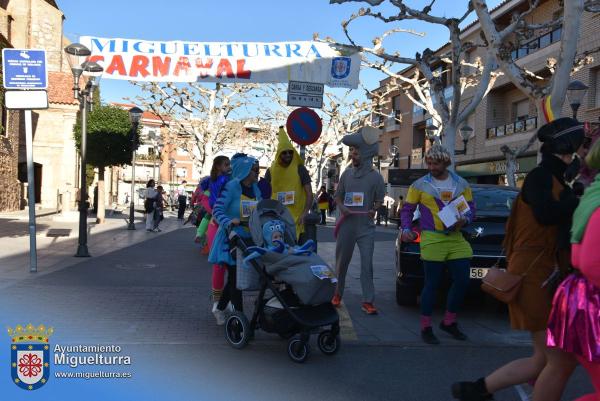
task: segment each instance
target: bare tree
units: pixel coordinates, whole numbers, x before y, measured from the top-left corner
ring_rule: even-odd
[[[209,173],[213,156],[224,148],[228,144],[234,143],[241,137],[238,124],[230,124],[235,118],[235,112],[240,111],[249,104],[257,85],[225,84],[218,83],[211,87],[197,83],[192,83],[185,85],[177,85],[172,83],[144,82],[132,82],[142,89],[143,94],[136,98],[137,103],[159,116],[168,128],[170,141],[189,152],[196,167],[200,169],[204,176]]]
[[[384,121],[387,116],[384,111],[384,105],[391,93],[398,88],[390,86],[375,92],[361,86],[360,90],[367,98],[362,102],[356,99],[356,90],[350,89],[338,94],[331,91],[325,91],[323,106],[319,111],[323,121],[323,127],[321,135],[317,141],[305,148],[305,164],[313,180],[316,189],[323,183],[324,179],[322,172],[324,165],[331,154],[337,153],[337,149],[331,152],[331,148],[338,145],[345,134],[353,132],[366,125],[383,126]],[[260,110],[260,117],[283,126],[293,107],[288,107],[285,96],[286,90],[283,85],[269,85],[260,89],[261,96],[269,101]],[[343,155],[345,160],[347,155],[347,149]]]
[[[477,14],[481,27],[490,51],[494,53],[500,68],[514,85],[536,104],[538,125],[546,124],[552,117],[557,118],[561,116],[569,82],[572,74],[593,61],[590,54],[597,52],[600,48],[593,49],[577,56],[577,48],[583,11],[598,12],[598,1],[570,0],[562,1],[562,17],[536,24],[528,23],[527,18],[539,4],[539,0],[529,0],[526,11],[513,13],[510,25],[500,28],[493,20],[485,0],[471,0],[471,4]],[[549,58],[546,66],[547,74],[540,71],[530,71],[516,63],[512,56],[515,50],[531,46],[532,38],[537,37],[558,27],[562,27],[560,47],[558,59]],[[515,186],[516,159],[535,143],[535,134],[526,144],[517,148],[503,146],[502,151],[507,159],[507,176],[509,184]]]
[[[476,76],[463,73],[464,58],[465,52],[471,51],[476,47],[486,47],[483,43],[478,44],[463,40],[459,26],[473,12],[470,3],[459,18],[450,18],[431,15],[435,0],[421,10],[409,7],[401,0],[389,0],[390,4],[396,7],[397,14],[385,16],[379,11],[374,11],[369,8],[362,8],[347,20],[342,22],[342,27],[349,44],[339,44],[328,38],[323,40],[344,49],[348,48],[374,56],[374,61],[365,60],[366,64],[385,73],[402,86],[402,90],[415,104],[429,112],[438,129],[444,145],[451,150],[455,148],[457,131],[493,86],[498,74],[494,73],[496,66],[493,52],[486,52],[484,61],[478,60],[471,65],[476,67]],[[384,48],[384,41],[392,35],[402,33],[421,36],[425,35],[409,29],[393,28],[374,38],[370,47],[361,45],[355,42],[349,32],[349,25],[356,20],[365,17],[373,18],[388,24],[395,24],[407,20],[416,20],[445,27],[448,31],[449,39],[449,51],[439,56],[428,48],[412,57],[401,56],[400,51],[389,51]],[[400,69],[397,64],[414,66],[414,73],[411,78],[394,72],[393,69]],[[363,2],[375,6],[380,5],[384,0],[330,0],[330,3]],[[464,91],[468,88],[476,85],[473,95],[465,106],[461,101]],[[447,76],[448,87],[443,80],[443,73]],[[447,87],[451,88],[449,96]]]

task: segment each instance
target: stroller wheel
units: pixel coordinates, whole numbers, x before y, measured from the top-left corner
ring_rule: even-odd
[[[341,344],[341,340],[339,335],[334,336],[331,330],[325,330],[318,335],[317,342],[319,348],[322,353],[330,356],[336,354],[339,350]]]
[[[293,337],[288,343],[288,355],[294,362],[301,363],[305,362],[310,352],[310,348],[308,343],[304,342],[298,337]]]
[[[250,338],[250,325],[246,316],[241,311],[233,311],[227,318],[225,324],[225,335],[228,342],[231,346],[237,349],[241,349],[246,346]]]

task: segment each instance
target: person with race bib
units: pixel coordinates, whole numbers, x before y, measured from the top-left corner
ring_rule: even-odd
[[[339,308],[343,296],[346,275],[356,243],[359,247],[361,258],[361,271],[360,278],[362,290],[362,310],[368,314],[377,314],[377,310],[374,305],[373,262],[375,227],[373,219],[376,211],[382,204],[385,192],[383,177],[373,168],[372,159],[378,152],[378,144],[379,130],[372,127],[363,127],[360,131],[343,137],[342,142],[349,147],[352,166],[346,169],[341,175],[335,196],[336,202],[342,216],[336,223],[336,271],[338,278],[337,289],[331,304]]]
[[[468,337],[459,330],[456,320],[457,312],[462,304],[469,282],[470,259],[472,258],[472,248],[461,233],[461,228],[470,223],[474,219],[475,208],[471,189],[467,181],[448,169],[451,164],[451,153],[441,145],[433,145],[426,154],[426,161],[429,173],[414,182],[409,188],[401,214],[401,240],[405,242],[415,241],[417,234],[411,230],[415,212],[418,208],[420,215],[421,239],[420,246],[421,258],[423,262],[425,280],[421,298],[421,337],[426,344],[440,344],[433,331],[431,318],[438,288],[442,280],[446,266],[452,278],[452,284],[449,291],[445,316],[439,327],[458,340],[465,341]],[[455,200],[464,201],[464,213],[460,213],[452,223],[442,219],[444,207],[454,207]]]
[[[290,141],[283,127],[280,127],[278,137],[279,140],[275,158],[270,167],[266,172],[265,179],[270,183],[272,192],[271,198],[279,201],[286,206],[296,221],[296,234],[300,243],[302,243],[304,228],[304,219],[309,212],[313,202],[313,198],[310,175],[304,164],[304,162]]]
[[[216,307],[215,315],[218,324],[225,324],[225,311],[230,301],[235,310],[243,311],[242,292],[236,288],[236,260],[231,256],[228,237],[228,229],[232,228],[242,238],[251,238],[248,226],[250,214],[262,198],[257,184],[259,172],[259,166],[257,160],[244,154],[238,153],[231,158],[232,178],[223,188],[220,195],[213,208],[213,217],[217,222],[219,227],[211,248],[209,256],[209,262],[225,266],[228,275],[225,287]]]

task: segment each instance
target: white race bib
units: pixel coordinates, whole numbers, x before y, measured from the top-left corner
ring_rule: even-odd
[[[345,194],[344,201],[344,205],[347,206],[356,207],[360,207],[364,206],[364,192],[348,192]]]
[[[277,195],[277,200],[283,204],[284,205],[293,205],[295,202],[295,191],[288,191],[286,192],[278,192]]]
[[[241,216],[242,218],[246,218],[250,217],[251,213],[255,209],[258,202],[254,200],[241,200]]]

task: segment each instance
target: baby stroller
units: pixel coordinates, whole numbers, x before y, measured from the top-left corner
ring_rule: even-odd
[[[315,254],[306,257],[288,254],[278,255],[274,252],[269,252],[257,258],[248,261],[249,266],[241,266],[238,262],[238,289],[241,269],[254,269],[258,280],[258,293],[253,314],[250,322],[243,312],[235,311],[226,318],[225,327],[225,336],[230,345],[238,349],[244,348],[253,337],[256,329],[277,334],[288,341],[287,351],[290,358],[295,362],[301,363],[306,360],[310,352],[310,334],[319,331],[317,342],[320,351],[326,355],[333,355],[337,353],[341,344],[338,313],[331,303],[336,280],[331,269]],[[267,199],[259,202],[250,217],[249,223],[253,244],[237,235],[232,229],[229,233],[230,247],[238,249],[247,258],[256,247],[264,245],[262,228],[264,223],[276,219],[285,223],[284,241],[291,246],[295,245],[295,226],[293,218],[285,206],[276,200]],[[329,269],[330,275],[318,277],[314,272],[316,268]]]

